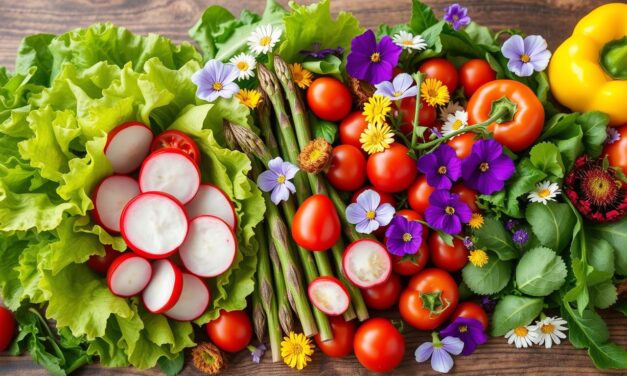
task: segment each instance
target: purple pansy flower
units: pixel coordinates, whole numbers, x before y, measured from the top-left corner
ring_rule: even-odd
[[[425,218],[427,222],[433,228],[444,232],[451,235],[455,235],[461,232],[463,223],[468,223],[472,216],[472,212],[468,205],[461,200],[458,194],[451,193],[446,190],[436,190],[429,196],[429,206],[425,212]]]
[[[264,354],[267,349],[265,345],[263,344],[258,345],[260,346],[255,347],[249,346],[249,351],[251,352],[252,362],[259,364]]]
[[[395,215],[386,231],[386,247],[391,254],[398,256],[403,256],[407,254],[415,254],[422,244],[423,225],[418,222],[406,219],[403,215]]]
[[[329,55],[342,55],[344,51],[343,47],[339,47],[335,49],[330,48],[322,49],[321,47],[321,43],[317,42],[312,43],[312,50],[303,50],[299,51],[300,54],[311,57],[317,59],[322,59]]]
[[[376,230],[380,227],[389,224],[395,214],[395,210],[393,206],[387,203],[380,204],[380,195],[373,190],[367,189],[358,196],[355,203],[350,204],[346,209],[346,218],[349,223],[356,225],[356,232],[369,234]]]
[[[512,35],[509,39],[504,42],[501,51],[504,56],[509,59],[508,65],[508,69],[517,75],[521,77],[531,76],[534,71],[544,71],[548,65],[552,53],[547,49],[547,43],[545,39],[538,35],[532,35],[528,36],[523,39],[520,35]]]
[[[444,20],[452,24],[453,30],[459,30],[463,26],[470,25],[471,19],[468,15],[468,8],[464,7],[457,3],[455,3],[450,6],[444,9],[445,13]]]
[[[351,51],[347,58],[347,71],[352,77],[363,80],[375,85],[383,81],[390,80],[393,74],[393,69],[397,64],[402,51],[401,47],[397,46],[389,36],[384,36],[378,44],[373,30],[369,30],[354,38],[351,43]]]
[[[440,335],[447,337],[449,336],[458,338],[463,341],[464,345],[461,355],[469,355],[473,353],[477,346],[487,342],[488,338],[480,321],[476,319],[463,317],[458,317],[444,329],[440,331]]]
[[[454,362],[451,354],[455,355],[459,355],[462,351],[464,347],[464,342],[460,339],[455,337],[449,336],[441,340],[439,339],[438,335],[435,331],[432,335],[433,342],[427,342],[420,345],[415,352],[415,358],[417,362],[423,362],[431,358],[431,365],[433,370],[443,373],[447,373],[452,369]]]
[[[420,158],[417,164],[418,170],[426,175],[427,184],[437,189],[448,189],[452,187],[453,183],[461,177],[462,173],[462,162],[457,156],[455,150],[450,146],[442,143],[434,152],[425,155]]]
[[[392,82],[388,81],[384,81],[374,86],[376,87],[375,95],[382,95],[387,97],[391,100],[399,100],[410,97],[415,97],[418,92],[417,86],[413,85],[414,81],[410,75],[406,73],[400,73],[394,78]]]
[[[235,66],[228,64],[224,64],[218,60],[213,59],[208,61],[204,67],[192,75],[191,80],[198,88],[196,94],[199,98],[209,102],[213,102],[219,97],[230,98],[240,90],[238,86],[234,81],[239,77],[239,71]]]
[[[510,157],[503,153],[503,146],[495,140],[490,139],[486,140],[479,140],[473,145],[471,154],[462,161],[462,175],[466,186],[483,194],[489,195],[502,190],[507,180],[514,174],[515,170],[514,163]]]
[[[529,237],[529,236],[526,230],[522,229],[515,231],[512,237],[513,241],[519,245],[523,245],[528,241]]]
[[[294,193],[296,190],[294,184],[290,181],[296,174],[300,170],[296,166],[288,162],[284,162],[281,157],[276,157],[269,162],[268,165],[269,169],[261,173],[258,177],[257,184],[260,189],[265,192],[271,192],[271,200],[277,206],[281,201],[285,201],[289,199],[290,193]]]
[[[609,145],[613,144],[621,139],[621,136],[617,129],[611,127],[607,129],[607,134],[606,139],[604,143],[607,145]]]

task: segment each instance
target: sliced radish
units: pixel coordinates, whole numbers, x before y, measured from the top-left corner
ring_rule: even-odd
[[[347,277],[352,283],[361,288],[369,288],[385,282],[391,273],[392,267],[391,259],[385,247],[377,241],[368,239],[363,239],[351,243],[345,250],[343,256],[343,268]]]
[[[146,309],[153,313],[163,313],[174,307],[181,295],[183,287],[183,278],[182,273],[178,267],[172,262],[164,259],[155,261],[152,266],[153,270],[153,274],[147,287],[143,290],[142,299]]]
[[[142,123],[138,122],[127,122],[110,131],[104,151],[107,158],[110,162],[115,173],[124,174],[128,174],[138,169],[148,154],[149,154],[153,138],[153,134],[149,127]]]
[[[188,234],[184,242],[180,247],[179,251],[179,255],[186,269],[192,273],[200,277],[215,277],[225,272],[231,265],[235,258],[237,250],[237,242],[234,233],[226,222],[215,216],[200,216],[191,221]]]
[[[191,274],[183,273],[183,287],[182,292],[177,302],[172,308],[165,312],[165,315],[169,318],[180,321],[191,321],[196,319],[202,315],[209,305],[210,295],[209,291],[205,283],[199,278]]]
[[[200,184],[200,172],[198,166],[184,153],[177,149],[168,148],[157,150],[147,157],[142,166],[139,175],[139,184],[142,192],[156,191],[170,194],[179,200],[181,203],[186,204],[193,199],[198,191]]]
[[[333,316],[341,315],[348,309],[350,302],[350,296],[345,286],[337,279],[333,277],[323,276],[315,279],[309,284],[308,291],[309,298],[313,305],[325,314]]]
[[[219,188],[210,184],[202,184],[193,200],[186,205],[186,208],[189,218],[192,219],[202,215],[213,215],[223,220],[235,231],[237,220],[234,206],[229,197]]]
[[[130,297],[138,294],[145,289],[152,277],[152,266],[147,260],[133,253],[125,253],[115,259],[108,270],[107,277],[107,283],[111,292],[117,296],[126,297]]]
[[[185,239],[189,228],[187,217],[184,209],[176,199],[169,195],[159,192],[147,192],[139,195],[129,202],[122,213],[120,224],[121,233],[128,246],[139,255],[149,258],[164,258],[175,252]]]
[[[129,201],[140,194],[139,186],[136,180],[130,177],[121,175],[114,175],[106,178],[99,183],[94,192],[93,197],[94,209],[93,213],[94,220],[110,233],[120,233],[120,220],[122,212]]]

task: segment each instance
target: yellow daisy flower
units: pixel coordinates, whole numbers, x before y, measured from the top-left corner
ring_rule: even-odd
[[[384,125],[386,116],[391,110],[391,102],[388,97],[376,94],[369,98],[368,102],[364,104],[363,114],[369,124],[380,125]]]
[[[449,92],[447,86],[443,85],[442,82],[434,78],[427,78],[421,85],[421,96],[423,100],[433,107],[446,105],[450,99]]]
[[[479,213],[473,213],[469,222],[469,226],[473,229],[479,229],[483,226],[484,222],[484,220],[483,216]]]
[[[291,71],[294,82],[302,89],[305,89],[310,86],[312,82],[313,74],[309,71],[303,68],[301,64],[297,63],[289,65]]]
[[[261,93],[257,90],[241,89],[235,96],[239,99],[241,103],[248,107],[252,109],[256,108],[259,103],[261,99]]]
[[[484,250],[480,249],[476,249],[471,251],[468,257],[469,261],[475,266],[481,268],[487,264],[489,260],[489,256],[488,255]]]
[[[362,149],[369,154],[373,154],[378,152],[382,152],[389,147],[394,142],[393,133],[389,125],[385,124],[369,124],[367,128],[362,133],[359,140],[362,145]]]
[[[281,356],[286,364],[290,367],[302,370],[312,360],[311,356],[314,352],[314,348],[310,340],[302,333],[297,334],[293,332],[289,332],[289,337],[284,337],[284,339],[281,343]]]

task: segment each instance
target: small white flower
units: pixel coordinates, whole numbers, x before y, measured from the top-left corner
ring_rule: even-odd
[[[273,27],[272,25],[261,25],[252,33],[248,39],[248,44],[252,51],[257,55],[262,54],[266,54],[272,51],[274,47],[279,40],[282,34],[282,29]]]
[[[230,59],[229,63],[236,67],[239,73],[238,80],[244,80],[255,76],[254,70],[256,66],[256,62],[255,57],[249,54],[241,53],[235,56]]]
[[[551,348],[553,343],[560,345],[562,339],[566,338],[566,334],[562,332],[568,330],[566,326],[567,322],[560,317],[548,317],[544,319],[536,322],[536,342],[539,346],[545,344],[545,348]]]
[[[528,194],[528,200],[533,203],[541,203],[546,205],[550,201],[555,201],[556,196],[561,193],[561,191],[558,184],[546,180],[541,182],[536,185],[536,189]]]
[[[424,50],[427,46],[425,40],[419,35],[414,36],[410,33],[405,31],[401,31],[393,36],[393,42],[404,49],[413,49],[419,51]]]
[[[442,134],[445,136],[453,132],[463,128],[468,125],[468,112],[461,110],[463,111],[457,111],[453,114],[449,114],[442,128]]]
[[[446,122],[448,118],[448,116],[454,114],[458,111],[464,111],[464,109],[460,104],[456,102],[450,101],[445,107],[441,108],[440,113],[440,119],[442,122]]]
[[[537,343],[537,334],[535,325],[528,326],[523,326],[517,327],[509,331],[505,336],[506,339],[508,339],[508,345],[514,343],[517,348],[526,348],[530,347],[535,343]]]

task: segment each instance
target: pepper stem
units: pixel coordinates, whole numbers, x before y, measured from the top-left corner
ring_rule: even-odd
[[[602,67],[609,76],[616,80],[627,80],[627,35],[622,38],[608,42],[602,49],[600,53],[600,62]]]

